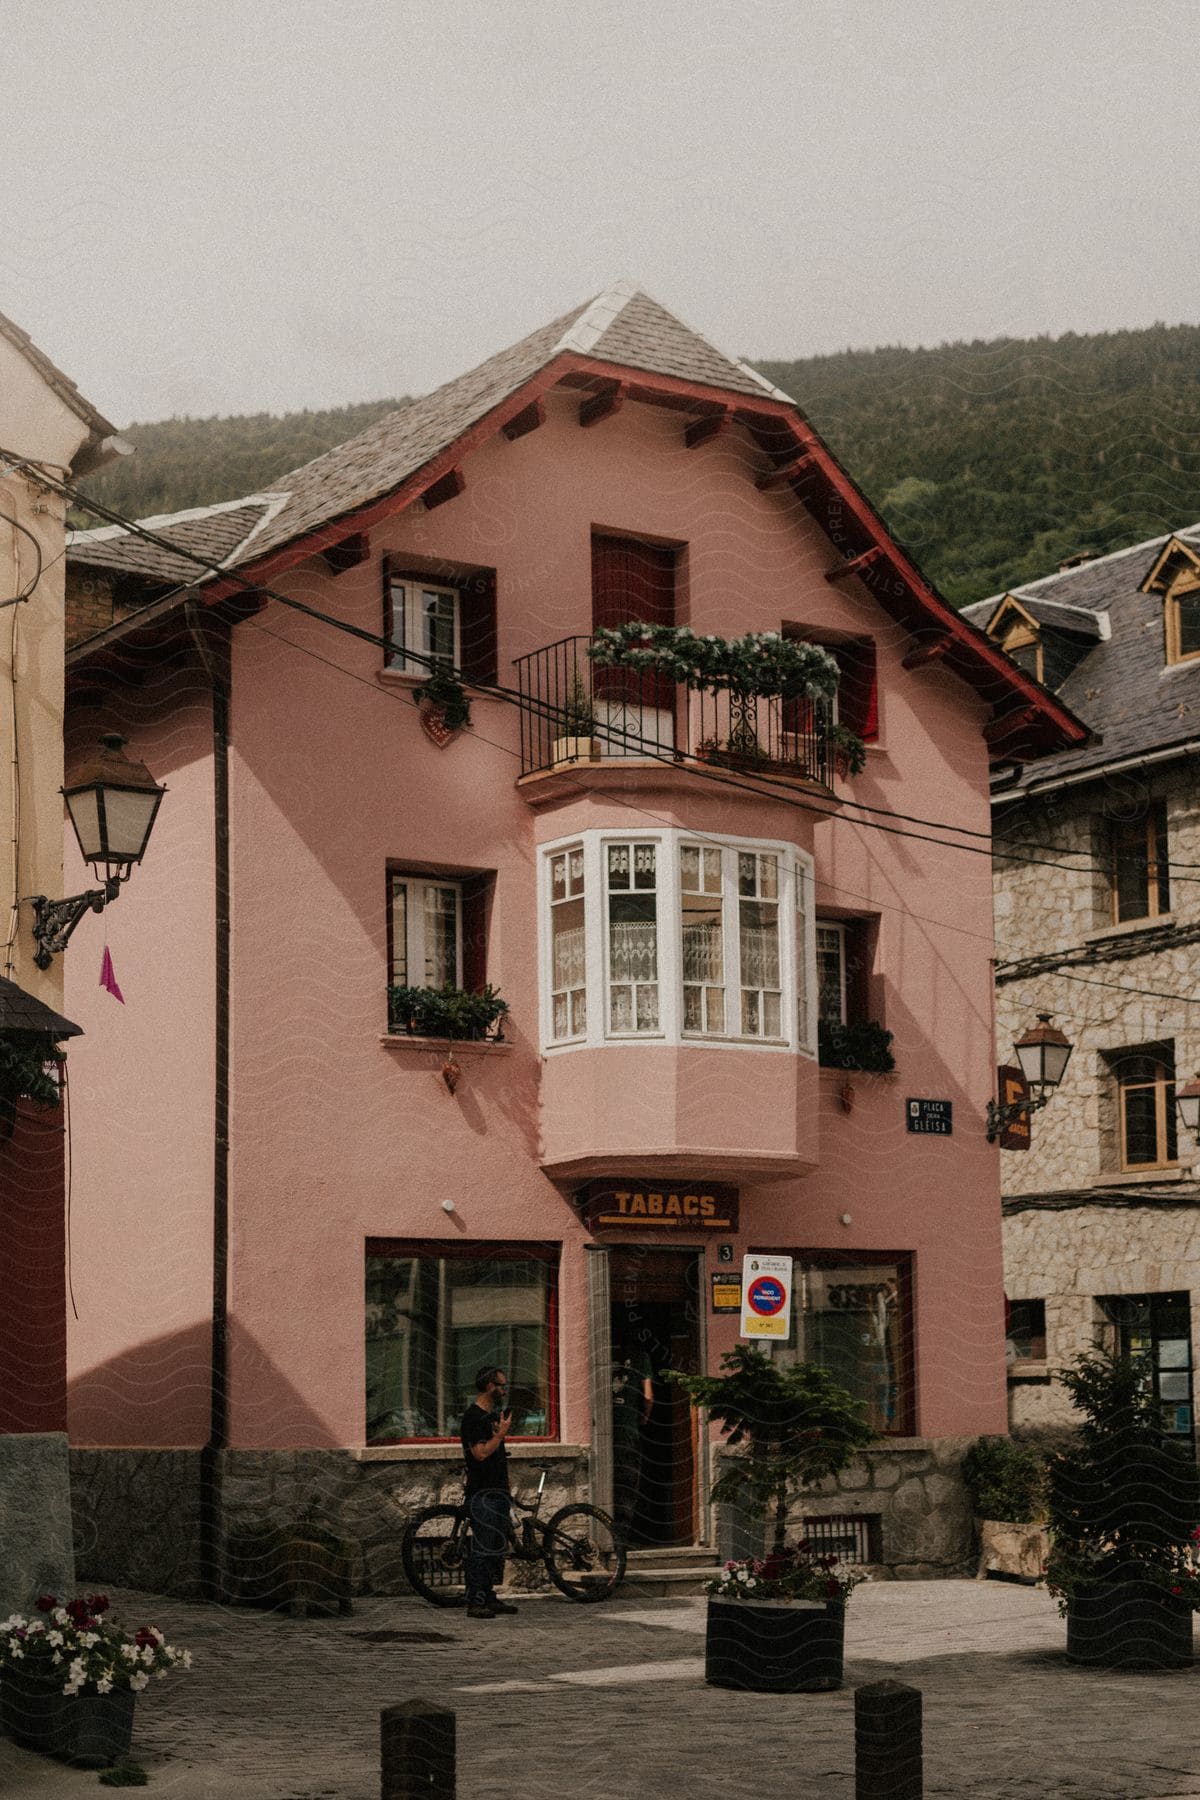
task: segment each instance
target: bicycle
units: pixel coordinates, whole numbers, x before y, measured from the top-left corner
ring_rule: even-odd
[[[533,1502],[510,1495],[509,1540],[505,1556],[526,1563],[542,1562],[553,1584],[575,1602],[592,1603],[609,1598],[623,1580],[627,1550],[607,1512],[584,1502],[564,1506],[544,1522],[538,1517],[549,1471],[543,1466]],[[434,1606],[449,1607],[466,1603],[465,1564],[470,1542],[469,1515],[465,1501],[457,1505],[430,1506],[415,1514],[406,1525],[401,1542],[402,1565],[415,1592]],[[525,1514],[517,1528],[517,1513]]]

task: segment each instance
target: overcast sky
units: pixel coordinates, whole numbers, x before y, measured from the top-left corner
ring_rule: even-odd
[[[57,0],[0,0],[0,109],[5,137],[0,303],[114,421],[322,405],[427,390],[626,274],[732,353],[783,358],[865,346],[1200,321],[1200,193],[1192,57],[1200,0],[579,0]]]

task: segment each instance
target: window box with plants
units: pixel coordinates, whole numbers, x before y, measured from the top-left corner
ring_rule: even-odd
[[[1082,1420],[1075,1441],[1048,1458],[1048,1512],[1051,1547],[1046,1569],[1047,1584],[1067,1622],[1067,1658],[1097,1667],[1166,1669],[1192,1666],[1192,1612],[1200,1603],[1200,1476],[1192,1456],[1164,1436],[1160,1413],[1143,1368],[1128,1358],[1097,1352],[1082,1355],[1059,1376]]]
[[[439,988],[392,986],[388,988],[388,1021],[390,1033],[452,1041],[503,1042],[503,1023],[508,1014],[508,1004],[489,983],[477,993],[449,985]]]
[[[818,1062],[823,1066],[861,1073],[892,1073],[895,1068],[895,1059],[891,1049],[893,1034],[874,1021],[841,1022],[821,1019],[818,1029]]]
[[[672,1371],[669,1376],[719,1423],[731,1454],[711,1493],[714,1501],[734,1501],[752,1518],[771,1521],[771,1542],[763,1556],[728,1561],[708,1585],[705,1678],[711,1685],[773,1693],[831,1690],[842,1685],[845,1606],[860,1574],[802,1541],[787,1543],[788,1509],[807,1486],[839,1472],[878,1435],[865,1420],[865,1406],[840,1387],[823,1367],[807,1362],[781,1368],[758,1348],[742,1346],[722,1358],[723,1375],[702,1377]]]
[[[976,1439],[963,1460],[963,1478],[971,1497],[980,1549],[977,1577],[995,1576],[1033,1582],[1040,1581],[1049,1552],[1049,1537],[1045,1522],[1045,1460],[1036,1450],[1005,1437],[991,1436]]]

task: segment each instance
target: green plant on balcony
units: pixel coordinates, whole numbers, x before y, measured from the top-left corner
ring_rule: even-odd
[[[441,988],[391,986],[388,990],[389,1031],[450,1040],[501,1041],[503,1020],[509,1011],[508,1004],[489,983],[477,993],[448,985]]]
[[[680,684],[694,691],[726,692],[743,697],[829,699],[836,693],[840,673],[834,657],[822,647],[773,632],[749,633],[732,640],[695,633],[690,627],[633,621],[618,626],[597,628],[588,647],[588,654],[598,667],[625,668]]]
[[[866,746],[864,740],[849,728],[839,723],[834,723],[828,728],[827,741],[838,773],[843,776],[860,774],[866,766]]]
[[[583,738],[590,737],[595,730],[596,720],[590,693],[577,668],[573,673],[561,714],[560,735],[566,737]]]
[[[893,1034],[874,1021],[844,1023],[822,1020],[819,1025],[818,1044],[820,1063],[825,1066],[867,1073],[889,1073],[895,1069],[895,1060],[891,1050]]]

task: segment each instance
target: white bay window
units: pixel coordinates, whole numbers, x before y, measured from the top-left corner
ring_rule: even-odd
[[[722,837],[669,830],[636,838],[593,832],[545,851],[542,930],[545,961],[543,1035],[547,1048],[618,1040],[750,1044],[814,1054],[812,863],[807,854],[788,844],[748,844]]]

